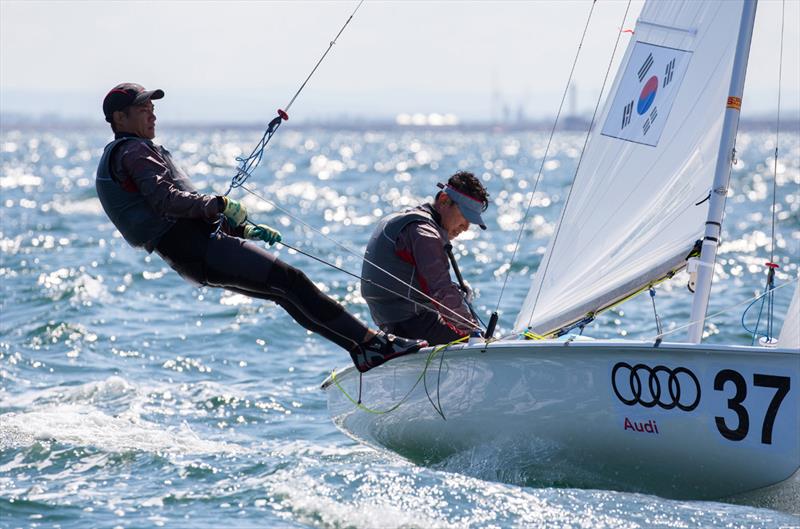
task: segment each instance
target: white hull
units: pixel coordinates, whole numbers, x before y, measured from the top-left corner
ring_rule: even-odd
[[[356,407],[341,390],[357,398],[359,377],[352,367],[337,373],[323,384],[334,423],[345,433],[362,442],[395,452],[415,462],[481,474],[499,480],[539,484],[638,491],[678,498],[719,498],[767,487],[790,478],[800,467],[800,352],[796,349],[766,349],[746,347],[676,344],[611,341],[505,341],[489,345],[456,346],[447,349],[441,369],[439,355],[431,361],[426,373],[427,393],[421,381],[398,408],[383,414],[370,413]],[[392,361],[363,375],[362,404],[374,410],[387,410],[402,400],[419,378],[429,356],[424,352]],[[445,420],[435,410],[428,397],[441,405]]]

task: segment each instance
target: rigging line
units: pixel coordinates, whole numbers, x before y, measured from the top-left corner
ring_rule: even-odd
[[[430,394],[427,384],[427,370],[426,368],[423,378],[423,385],[424,389],[427,399],[438,415],[442,417],[443,420],[447,420],[441,408],[441,404],[439,401],[439,406],[434,402]],[[438,378],[437,380],[437,399],[438,397]],[[442,351],[442,360],[443,358],[444,351]],[[441,364],[440,369],[441,371]]]
[[[774,262],[775,242],[776,211],[777,189],[777,173],[779,144],[780,124],[781,97],[782,81],[782,63],[784,44],[785,5],[785,0],[782,1],[782,11],[780,45],[778,80],[777,101],[776,129],[775,140],[773,187],[772,215],[771,224],[771,243],[770,262]]]
[[[281,241],[278,243],[296,252],[306,256],[321,263],[357,279],[364,281],[372,285],[403,298],[421,308],[439,314],[439,313],[435,308],[420,303],[408,297],[401,295],[385,286],[363,278],[359,275],[344,269],[324,259]],[[466,322],[473,324],[465,319],[464,320]]]
[[[437,389],[436,393],[439,412],[443,419],[443,420],[447,420],[446,419],[441,402],[440,396],[441,376],[444,358],[446,352],[446,348],[441,351],[440,361],[437,375]]]
[[[752,335],[751,345],[755,345],[757,339],[759,338],[758,329],[760,323],[765,302],[768,297],[772,297],[769,291],[769,285],[767,285],[762,295],[755,298],[743,311],[741,319],[741,324],[745,331]],[[748,328],[745,320],[749,311],[759,300],[760,298],[762,302],[758,314],[756,323],[754,329]],[[767,330],[767,334],[763,334],[759,335],[768,338],[772,337],[771,328]]]
[[[770,258],[766,265],[768,269],[764,292],[755,326],[752,331],[746,327],[745,318],[749,310],[755,302],[746,308],[742,315],[742,326],[754,336],[752,342],[754,346],[759,334],[758,331],[764,309],[766,304],[766,339],[770,340],[772,336],[774,314],[773,309],[774,295],[772,291],[774,287],[774,276],[777,266],[774,262],[776,241],[775,233],[776,225],[777,183],[777,174],[780,131],[780,115],[782,86],[782,63],[784,39],[785,9],[785,0],[782,5],[780,43],[780,50],[778,68],[777,104],[775,142],[773,170],[771,217]]]
[[[517,239],[501,289],[496,306],[495,312],[499,312],[499,307],[510,275],[512,266],[515,260],[527,218],[528,218],[534,197],[540,181],[544,166],[556,129],[558,121],[564,105],[582,47],[597,0],[593,0],[586,22],[575,56],[554,122],[534,185],[532,190],[530,199],[524,216],[521,223]]]
[[[427,370],[431,360],[432,360],[432,356],[428,358],[423,375],[423,385],[426,396],[431,405],[441,418],[446,421],[446,417],[443,411],[440,396],[441,374],[444,358],[446,352],[448,347],[461,343],[462,343],[469,338],[466,336],[446,344],[436,347],[436,352],[441,351],[437,376],[437,386],[436,391],[437,403],[434,403],[427,386]]]
[[[659,316],[656,308],[655,299],[656,293],[655,289],[652,285],[649,289],[649,291],[651,298],[654,316],[658,335],[662,335],[662,327],[661,320]]]
[[[337,41],[339,37],[343,32],[365,0],[361,0],[356,7],[350,16],[343,25],[335,37],[330,43],[329,46],[320,58],[308,76],[286,106],[284,110],[287,113],[296,99],[299,95],[324,59]]]
[[[571,186],[566,198],[561,214],[561,219],[563,219],[567,210],[574,186],[589,139],[594,126],[595,121],[609,75],[622,33],[621,28],[618,33],[605,76],[601,88],[585,139],[577,165]],[[542,273],[542,277],[531,311],[528,323],[529,328],[541,293],[543,282],[547,274],[552,256],[552,252],[555,248],[558,237],[561,227],[560,219],[553,238],[551,250],[548,254],[544,269]],[[628,0],[620,28],[625,27],[625,21],[632,1]]]
[[[621,201],[625,202],[639,190],[646,180],[644,177],[649,175],[667,154],[672,146],[678,139],[678,134],[670,138],[660,140],[665,141],[664,148],[652,161],[646,169],[639,168],[642,176],[636,184],[627,187],[627,193]],[[699,108],[703,108],[701,104],[701,99],[696,99],[680,122],[677,122],[676,130],[680,130],[686,123],[692,120]],[[707,78],[703,86],[696,93],[703,93],[707,91],[713,80],[719,76],[719,71],[723,69],[723,62],[717,64],[712,71],[708,72]],[[712,21],[716,22],[719,18],[721,13],[726,10],[726,6],[721,2],[714,13]],[[595,196],[594,203],[598,204],[603,203],[605,195]],[[611,220],[610,216],[604,223],[597,228],[599,230],[604,229]],[[710,196],[711,190],[710,187],[702,197]],[[601,164],[604,157],[601,157],[597,163]],[[605,156],[609,156],[606,152]]]
[[[463,337],[452,342],[433,347],[427,357],[422,371],[412,386],[400,400],[389,408],[385,410],[376,410],[363,405],[360,401],[355,399],[340,385],[336,375],[335,369],[331,375],[332,381],[345,397],[359,409],[366,412],[378,415],[387,414],[399,408],[402,404],[408,400],[414,390],[424,378],[429,367],[434,358],[439,352],[443,352],[449,347],[460,343],[467,339],[467,337]]]
[[[313,75],[365,0],[360,1],[323,54],[287,105],[285,110],[278,109],[277,114],[269,123],[262,137],[247,157],[237,156],[236,160],[239,164],[226,192],[222,196],[227,197],[234,188],[242,187],[262,161],[266,149],[270,141],[283,122],[289,119],[287,112]],[[218,235],[223,223],[223,214],[220,215],[217,227],[211,234],[212,238]]]
[[[279,210],[308,229],[345,250],[345,251],[371,265],[391,278],[397,281],[433,303],[435,307],[440,307],[451,314],[441,316],[454,322],[459,321],[472,327],[473,323],[452,309],[441,304],[441,303],[412,285],[387,271],[346,245],[325,234],[320,230],[309,224],[282,207],[243,184],[239,187],[247,192]],[[345,273],[361,280],[361,276],[345,270],[322,259],[281,242],[280,244]],[[429,307],[373,282],[369,282],[390,292],[429,310],[438,312],[438,309]]]
[[[236,170],[236,174],[232,177],[228,188],[223,196],[228,196],[233,189],[242,186],[252,176],[252,172],[257,168],[263,158],[264,152],[269,142],[282,123],[283,118],[280,114],[270,122],[262,137],[247,157],[237,156],[236,160],[239,164]]]
[[[740,307],[758,300],[765,296],[766,292],[750,298],[705,317],[706,321],[725,313],[730,312]],[[674,329],[667,331],[660,335],[661,338],[668,335],[685,329],[699,322],[699,321],[691,321]],[[772,289],[772,292],[793,284],[799,281],[800,277],[796,277],[786,282],[777,286]],[[659,337],[655,337],[654,340]]]

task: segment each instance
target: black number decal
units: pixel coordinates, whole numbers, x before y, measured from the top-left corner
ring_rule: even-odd
[[[728,427],[723,417],[717,416],[715,418],[716,425],[722,436],[732,441],[740,441],[745,438],[749,430],[749,416],[746,409],[741,404],[746,397],[747,393],[746,383],[743,377],[737,372],[729,369],[726,369],[719,372],[716,376],[714,382],[714,389],[719,391],[723,390],[725,383],[729,381],[734,383],[736,392],[733,397],[728,399],[728,408],[734,411],[737,415],[738,419],[738,423],[736,428],[732,429]]]
[[[779,408],[784,398],[790,390],[790,378],[786,377],[760,374],[754,374],[754,386],[774,388],[777,390],[770,403],[767,410],[762,428],[761,442],[764,444],[772,444],[772,432],[776,416]]]
[[[727,400],[729,409],[735,412],[738,419],[738,423],[735,429],[728,427],[724,417],[715,416],[716,426],[723,437],[732,441],[741,441],[747,436],[749,429],[749,416],[746,408],[742,405],[747,395],[747,388],[745,380],[741,374],[731,369],[726,369],[717,373],[714,382],[714,389],[722,392],[727,382],[733,382],[736,391],[735,395]],[[790,377],[760,374],[755,373],[752,378],[754,387],[774,388],[776,391],[766,411],[762,426],[761,439],[761,444],[772,444],[772,435],[776,417],[783,400],[790,390]]]

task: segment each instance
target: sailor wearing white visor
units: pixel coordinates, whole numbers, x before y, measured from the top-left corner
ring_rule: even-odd
[[[392,214],[382,219],[374,231],[367,247],[363,264],[361,289],[375,323],[384,331],[427,340],[430,345],[447,343],[465,336],[480,328],[469,308],[466,298],[471,296],[471,291],[464,292],[451,278],[448,257],[450,242],[474,224],[487,229],[481,214],[488,206],[488,193],[478,179],[470,172],[459,172],[452,176],[436,195],[434,201],[409,210]]]

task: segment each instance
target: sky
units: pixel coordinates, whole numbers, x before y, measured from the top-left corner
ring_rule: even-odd
[[[130,81],[165,90],[167,97],[157,105],[159,118],[182,122],[262,122],[287,104],[358,3],[354,1],[319,2],[213,1],[22,1],[0,0],[0,112],[39,116],[52,113],[70,118],[101,119],[100,106],[104,94],[119,82]],[[485,121],[502,116],[504,106],[509,115],[540,119],[555,115],[591,4],[591,0],[525,1],[365,1],[291,109],[290,117],[302,121],[391,118],[401,113],[453,113],[462,121]],[[619,28],[633,28],[643,2],[633,1],[623,24],[627,1],[598,0],[575,73],[575,109],[584,114],[594,106]],[[782,1],[760,0],[745,90],[743,117],[773,114],[776,106]],[[800,0],[786,0],[782,108],[798,111],[800,103]],[[625,51],[621,46],[611,74]]]

